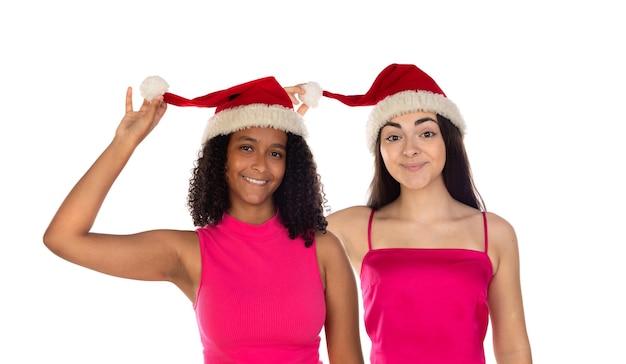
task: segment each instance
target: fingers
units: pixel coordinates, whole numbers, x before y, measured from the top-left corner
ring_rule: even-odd
[[[132,100],[132,88],[130,87],[127,88],[126,97],[126,103],[125,101],[126,106],[125,110],[127,114],[133,111]]]
[[[139,111],[145,112],[149,111],[152,107],[157,107],[162,103],[163,99],[163,95],[158,95],[151,101],[144,99],[143,100],[141,107]]]
[[[309,106],[303,103],[298,107],[297,112],[297,113],[303,116],[305,115],[309,108]]]
[[[152,103],[157,103],[157,105],[155,109],[155,116],[158,120],[162,117],[165,112],[167,108],[167,103],[163,101],[163,97],[164,96],[160,95],[152,101],[154,102]]]
[[[144,99],[139,110],[133,110],[132,89],[128,86],[126,94],[126,112],[116,131],[116,136],[123,138],[131,138],[135,139],[139,142],[157,125],[163,116],[167,108],[167,104],[163,100],[163,95],[155,97],[152,102]]]
[[[286,91],[294,105],[300,104],[300,100],[297,97],[297,95],[306,93],[306,90],[300,86],[302,84],[298,84],[300,85],[284,87],[285,92]]]
[[[150,102],[148,104],[146,112],[144,117],[150,122],[150,130],[152,130],[159,122],[163,116],[167,108],[167,103],[163,101],[163,96],[159,95]]]
[[[165,102],[160,102],[158,109],[156,111],[155,116],[155,120],[158,122],[162,117],[167,109],[167,103]]]
[[[161,105],[166,103],[162,103],[163,97],[159,96],[154,99],[151,102],[145,99],[144,99],[142,107],[142,109],[147,108],[146,117],[149,120],[153,120],[159,109]]]

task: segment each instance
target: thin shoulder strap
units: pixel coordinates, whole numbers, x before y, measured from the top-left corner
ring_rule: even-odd
[[[484,242],[485,246],[484,251],[486,253],[488,253],[488,227],[486,213],[485,211],[482,212],[484,227]]]
[[[374,209],[372,209],[370,215],[368,223],[368,247],[370,251],[372,250],[371,237],[371,229],[374,213]]]

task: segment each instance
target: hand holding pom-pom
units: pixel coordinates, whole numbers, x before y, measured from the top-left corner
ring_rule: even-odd
[[[156,96],[163,95],[168,90],[169,86],[165,80],[159,76],[150,76],[143,81],[140,86],[140,93],[142,97],[151,102]]]
[[[301,85],[301,87],[307,92],[303,94],[298,94],[300,100],[304,103],[310,107],[316,107],[319,105],[319,101],[322,96],[322,92],[323,92],[321,87],[318,83],[314,82],[309,82]]]
[[[314,82],[307,82],[309,83],[299,84],[295,86],[284,87],[285,92],[286,91],[294,105],[300,105],[296,111],[303,117],[310,107],[317,107],[320,99],[322,97],[323,91],[320,85]]]

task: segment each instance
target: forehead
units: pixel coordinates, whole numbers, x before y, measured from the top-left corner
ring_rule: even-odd
[[[420,111],[416,111],[396,116],[390,119],[391,122],[397,122],[395,123],[404,122],[413,122],[421,119],[428,118],[436,121],[437,117],[435,113],[431,112]]]
[[[258,142],[281,143],[286,143],[287,139],[287,133],[281,130],[276,129],[268,127],[252,127],[234,132],[231,137],[231,141],[244,140],[253,140]]]

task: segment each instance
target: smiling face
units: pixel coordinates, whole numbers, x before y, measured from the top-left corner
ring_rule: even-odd
[[[382,127],[380,134],[380,151],[385,165],[392,177],[404,187],[412,189],[418,189],[426,187],[434,180],[443,183],[441,174],[446,161],[446,153],[444,141],[435,114],[428,112],[414,112],[393,118]]]
[[[227,151],[226,172],[226,178],[229,189],[229,194],[232,210],[245,209],[252,207],[260,207],[274,210],[272,198],[273,194],[282,182],[286,165],[286,156],[287,134],[282,131],[271,128],[250,128],[232,133],[230,138]]]

